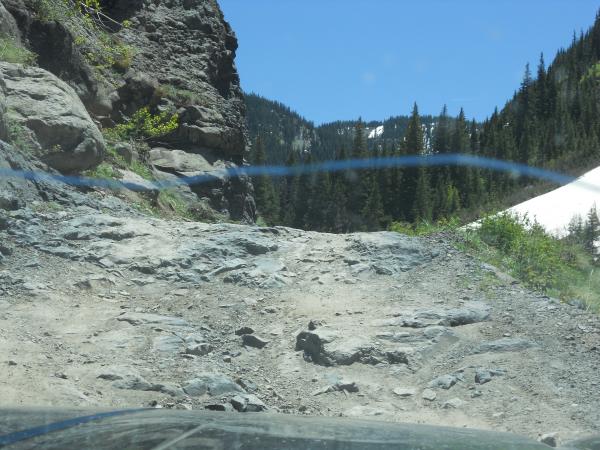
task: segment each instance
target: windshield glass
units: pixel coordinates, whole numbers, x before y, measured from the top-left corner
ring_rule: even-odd
[[[599,433],[600,275],[598,268],[600,177],[600,23],[595,2],[513,2],[476,6],[472,2],[312,1],[173,0],[169,2],[90,0],[0,0],[0,387],[4,407],[78,408],[107,411],[146,408],[351,418],[509,432],[553,446]]]

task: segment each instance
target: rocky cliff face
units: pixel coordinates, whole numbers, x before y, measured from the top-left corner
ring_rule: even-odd
[[[0,0],[0,33],[10,36],[36,54],[38,67],[50,72],[68,84],[76,93],[99,128],[108,128],[127,121],[140,108],[149,107],[153,112],[176,111],[179,119],[178,130],[149,143],[148,162],[156,179],[163,180],[243,164],[247,148],[244,101],[234,60],[237,43],[236,38],[215,0],[172,0],[165,2],[142,0],[127,2],[101,0],[104,13],[101,24],[104,39],[110,39],[109,47],[115,43],[129,52],[123,63],[111,66],[89,57],[89,44],[102,49],[105,43],[89,43],[90,37],[54,10],[61,1]],[[255,209],[249,179],[231,180],[220,177],[211,184],[179,189],[190,207],[194,201],[208,203],[214,210],[225,213],[233,219],[253,220]],[[68,167],[56,160],[54,167],[60,170]],[[178,155],[185,154],[185,158],[168,156],[173,151]],[[187,161],[185,165],[177,164],[180,159]]]

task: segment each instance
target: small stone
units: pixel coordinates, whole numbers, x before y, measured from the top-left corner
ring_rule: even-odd
[[[258,336],[248,334],[242,335],[242,345],[261,349],[265,347],[269,342],[269,341],[262,338]]]
[[[466,405],[467,402],[464,401],[458,398],[454,398],[447,401],[443,404],[443,408],[446,409],[456,409]]]
[[[558,433],[554,432],[552,433],[542,434],[539,440],[540,442],[551,447],[557,447],[558,443]]]
[[[235,331],[235,334],[239,336],[245,335],[249,335],[254,333],[254,330],[250,327],[244,326]]]
[[[56,372],[54,375],[56,378],[65,379],[65,380],[69,378],[68,377],[65,373],[61,372]]]
[[[422,398],[425,400],[430,401],[434,401],[437,397],[437,396],[436,392],[430,389],[425,389],[422,394]]]
[[[13,360],[10,360],[7,362],[9,366],[16,366],[17,364],[18,363]]]
[[[234,396],[231,400],[231,404],[237,411],[242,412],[258,412],[265,411],[267,407],[256,395],[252,394],[242,394]]]
[[[428,385],[429,388],[441,388],[447,390],[456,384],[458,380],[458,376],[451,374],[446,374],[448,375],[443,375],[431,381]]]
[[[503,375],[505,374],[505,371],[501,369],[493,369],[477,368],[475,375],[475,382],[478,384],[483,384],[487,383],[491,381],[493,377]]]
[[[187,354],[198,356],[204,356],[212,352],[213,348],[210,344],[206,343],[201,343],[199,344],[193,344],[186,347],[185,352]]]
[[[233,406],[230,404],[210,404],[205,406],[206,411],[207,410],[223,412],[233,412],[234,410]]]
[[[250,393],[254,393],[258,390],[258,386],[253,382],[247,379],[241,378],[239,378],[235,380],[236,383],[245,390]]]
[[[395,388],[393,391],[394,394],[402,398],[413,397],[416,393],[416,389],[412,388]]]
[[[316,330],[319,326],[322,326],[322,322],[319,320],[310,320],[308,324],[308,330],[312,331]]]
[[[227,355],[223,357],[223,362],[230,363],[232,360],[231,356]]]

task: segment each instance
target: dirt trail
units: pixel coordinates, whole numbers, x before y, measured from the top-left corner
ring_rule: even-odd
[[[557,432],[561,441],[600,431],[599,367],[600,363],[600,323],[598,317],[531,292],[497,271],[453,249],[443,238],[419,239],[386,233],[339,236],[284,229],[263,229],[242,226],[193,224],[77,208],[40,213],[24,210],[8,213],[0,238],[5,256],[0,265],[0,389],[3,405],[128,407],[153,405],[170,408],[201,408],[352,417],[509,431],[535,438],[542,433]]]

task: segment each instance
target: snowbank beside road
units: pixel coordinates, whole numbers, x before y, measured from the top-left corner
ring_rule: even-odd
[[[535,219],[550,233],[559,237],[567,235],[567,228],[571,220],[578,215],[585,219],[588,213],[595,203],[600,208],[600,166],[584,175],[574,182],[550,192],[534,198],[513,207],[508,210],[521,216],[526,214],[531,219]]]

